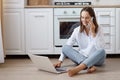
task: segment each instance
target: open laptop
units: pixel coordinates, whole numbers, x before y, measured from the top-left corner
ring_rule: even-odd
[[[55,73],[62,73],[67,72],[67,69],[65,67],[55,68],[52,63],[49,59],[48,57],[36,55],[34,54],[29,54],[31,53],[28,54],[30,58],[35,65],[39,70],[50,72]]]

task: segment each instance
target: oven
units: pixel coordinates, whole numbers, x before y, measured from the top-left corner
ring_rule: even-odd
[[[67,40],[71,35],[74,29],[79,26],[80,22],[80,14],[81,8],[54,8],[54,46],[57,47],[62,47],[62,45],[66,45],[64,44],[68,41]],[[78,46],[76,44],[73,46]]]

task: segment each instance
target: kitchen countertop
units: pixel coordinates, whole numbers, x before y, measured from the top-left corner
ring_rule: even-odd
[[[32,5],[30,6],[25,6],[25,8],[80,8],[85,7],[85,5],[81,6],[73,6],[69,5],[65,6],[55,5]],[[120,8],[120,5],[88,5],[95,8]]]

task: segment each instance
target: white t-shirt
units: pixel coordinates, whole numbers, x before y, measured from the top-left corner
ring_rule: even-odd
[[[71,36],[68,40],[66,44],[67,45],[73,46],[73,44],[77,43],[79,47],[79,52],[85,56],[86,57],[88,57],[90,53],[92,53],[99,49],[104,48],[105,44],[104,43],[104,38],[102,30],[103,31],[100,26],[99,28],[98,26],[98,31],[96,35],[97,36],[93,38],[91,34],[91,31],[89,31],[89,36],[87,35],[85,31],[84,30],[81,34],[80,31],[80,26],[76,28],[75,28]],[[65,57],[65,56],[62,52],[61,55],[59,59],[61,61],[63,61]]]

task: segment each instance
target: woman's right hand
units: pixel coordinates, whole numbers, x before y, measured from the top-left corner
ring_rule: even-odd
[[[61,66],[62,62],[63,61],[58,61],[57,63],[53,64],[55,68],[57,68]]]

